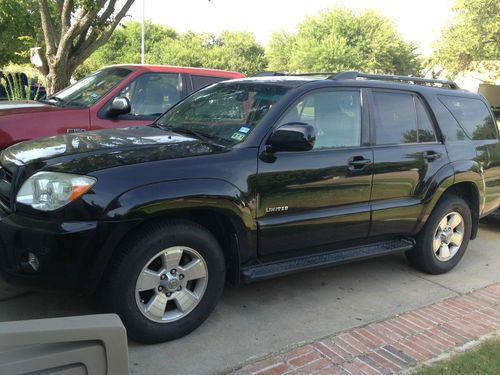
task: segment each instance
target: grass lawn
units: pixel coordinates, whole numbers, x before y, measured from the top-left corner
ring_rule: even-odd
[[[466,352],[455,355],[449,359],[437,362],[429,366],[424,367],[411,373],[414,375],[488,375],[496,375],[500,374],[500,339],[498,338],[486,341],[479,346]]]

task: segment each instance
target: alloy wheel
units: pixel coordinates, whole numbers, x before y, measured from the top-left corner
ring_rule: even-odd
[[[454,257],[458,252],[463,241],[464,237],[464,227],[465,225],[463,217],[457,212],[452,212],[445,215],[436,228],[433,241],[433,251],[435,256],[438,260],[443,262],[448,261]]]
[[[181,319],[187,315],[199,304],[206,290],[208,279],[208,269],[204,259],[197,251],[189,247],[175,246],[163,250],[150,259],[142,270],[137,280],[135,292],[137,306],[143,315],[151,320],[162,323],[172,322]]]

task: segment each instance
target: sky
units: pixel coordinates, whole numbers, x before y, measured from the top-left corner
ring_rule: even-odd
[[[180,32],[189,31],[219,33],[224,30],[239,31],[249,31],[254,33],[258,42],[265,45],[273,32],[281,28],[291,32],[295,30],[296,25],[308,15],[313,15],[329,9],[334,6],[344,6],[359,12],[368,8],[377,9],[385,16],[393,20],[397,28],[404,38],[417,44],[421,53],[428,54],[431,50],[431,43],[438,38],[440,31],[446,23],[453,16],[452,7],[456,0],[319,0],[286,1],[281,0],[136,0],[128,14],[135,20],[141,21],[142,15],[142,2],[145,2],[145,19],[157,23],[168,25]]]

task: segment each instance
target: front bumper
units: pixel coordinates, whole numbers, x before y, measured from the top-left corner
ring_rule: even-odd
[[[87,293],[95,289],[114,250],[133,223],[129,222],[83,221],[50,221],[14,214],[0,213],[0,273],[7,282],[37,290],[47,290],[77,293]],[[31,265],[29,261],[30,255],[32,260]],[[37,262],[38,267],[32,267]],[[35,256],[36,262],[32,262]]]

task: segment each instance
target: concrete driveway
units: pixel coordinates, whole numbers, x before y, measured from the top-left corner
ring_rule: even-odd
[[[238,289],[227,289],[220,303],[208,321],[190,335],[174,342],[153,346],[130,344],[130,369],[132,374],[211,374],[224,373],[248,361],[302,342],[306,342],[384,318],[500,281],[500,219],[485,219],[481,224],[478,238],[470,243],[468,251],[459,265],[449,274],[438,276],[429,276],[416,271],[408,266],[404,257],[399,255],[294,275],[273,280],[244,286]],[[0,321],[60,316],[94,312],[92,299],[22,292],[0,283]]]

